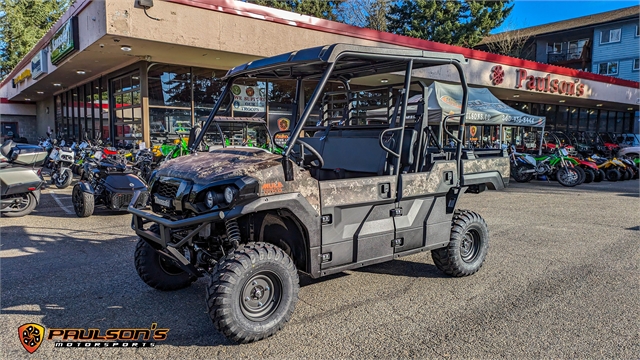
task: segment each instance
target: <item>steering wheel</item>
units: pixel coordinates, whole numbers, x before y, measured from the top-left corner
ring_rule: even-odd
[[[324,167],[324,161],[321,155],[317,151],[316,149],[303,142],[298,139],[295,143],[301,146],[301,155],[293,151],[292,152],[296,158],[296,161],[304,166],[321,168]],[[304,154],[305,150],[309,151],[313,157],[309,160],[304,158]],[[314,164],[315,161],[317,161],[319,165]]]

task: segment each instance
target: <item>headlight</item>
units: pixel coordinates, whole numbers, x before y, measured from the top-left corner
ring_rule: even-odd
[[[214,194],[210,191],[209,190],[206,194],[206,196],[205,203],[208,208],[213,208],[214,204],[215,206],[214,198]]]
[[[227,204],[229,204],[233,201],[235,194],[234,189],[230,186],[224,189],[224,197]]]

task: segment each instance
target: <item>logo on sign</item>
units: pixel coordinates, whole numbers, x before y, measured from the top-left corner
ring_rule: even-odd
[[[50,45],[51,62],[55,65],[59,63],[72,53],[79,49],[78,38],[78,28],[77,17],[71,17],[53,36]]]
[[[503,66],[497,65],[492,68],[491,73],[491,78],[493,85],[501,85],[504,79],[504,71],[502,67]]]

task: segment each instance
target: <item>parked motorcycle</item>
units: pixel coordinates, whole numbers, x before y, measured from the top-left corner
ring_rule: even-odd
[[[47,155],[47,151],[37,145],[18,144],[8,139],[0,148],[0,211],[4,216],[11,217],[20,217],[30,214],[35,208],[39,202],[41,189],[44,183],[40,174],[40,169],[34,167],[42,165]],[[31,168],[24,166],[31,165]]]
[[[54,147],[49,157],[52,164],[51,169],[51,181],[57,188],[62,189],[67,188],[71,183],[73,179],[73,174],[71,167],[75,161],[75,153],[68,147],[64,146],[64,139],[60,146],[54,146]]]
[[[73,187],[72,200],[75,212],[78,217],[87,217],[92,215],[96,206],[103,206],[110,210],[126,211],[135,191],[142,191],[139,201],[139,206],[146,206],[148,196],[146,183],[133,173],[130,166],[127,166],[126,161],[123,157],[115,155],[105,156],[102,151],[97,150],[92,158],[85,159],[83,178]]]

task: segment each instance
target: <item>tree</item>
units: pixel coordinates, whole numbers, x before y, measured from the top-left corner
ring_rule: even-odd
[[[247,2],[293,12],[305,15],[307,15],[330,20],[336,20],[336,15],[334,11],[341,1],[319,0],[247,0]]]
[[[388,22],[387,26],[389,32],[459,46],[472,47],[480,42],[493,29],[500,26],[512,10],[513,6],[508,4],[512,1],[466,0],[462,1],[454,0],[407,0],[391,4],[387,18]]]
[[[386,18],[389,7],[389,0],[344,0],[339,6],[337,10],[337,20],[351,25],[381,31],[387,31],[387,20]]]
[[[46,33],[51,27],[64,13],[74,0],[0,0],[0,78],[4,78]]]
[[[528,35],[528,31],[524,29],[520,29],[516,30],[509,30],[496,34],[490,36],[484,39],[481,44],[485,46],[488,51],[493,53],[525,59],[535,58],[535,47],[533,43],[529,41],[532,38]]]

